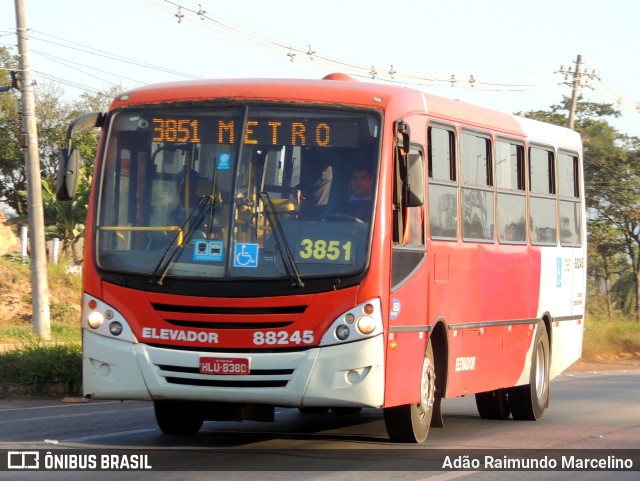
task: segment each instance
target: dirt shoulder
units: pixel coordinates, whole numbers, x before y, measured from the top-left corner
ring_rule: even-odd
[[[579,360],[570,367],[568,368],[566,372],[573,373],[581,372],[630,371],[640,370],[640,358],[635,359],[627,359],[595,361],[589,360]]]

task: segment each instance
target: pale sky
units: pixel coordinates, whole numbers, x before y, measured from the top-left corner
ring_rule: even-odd
[[[508,0],[407,0],[400,2],[377,0],[325,0],[321,2],[285,0],[188,0],[26,0],[32,67],[38,82],[59,81],[69,99],[77,98],[84,90],[104,89],[114,84],[129,88],[145,84],[197,77],[210,78],[264,77],[319,78],[331,72],[344,71],[365,82],[373,65],[377,81],[391,80],[389,73],[393,64],[393,81],[409,82],[409,76],[421,78],[410,85],[422,90],[508,112],[546,109],[572,93],[569,86],[560,85],[565,79],[556,72],[562,64],[573,71],[578,53],[589,71],[596,70],[600,79],[591,82],[594,89],[582,89],[586,101],[618,103],[623,118],[611,122],[621,133],[640,136],[640,57],[636,54],[640,41],[640,2],[623,0],[547,0],[528,1]],[[0,45],[10,47],[16,45],[14,0],[0,0]],[[456,81],[454,88],[447,81],[454,74]],[[184,18],[178,22],[178,5]],[[321,57],[333,59],[324,64]],[[157,68],[140,67],[144,63]],[[474,87],[468,82],[473,75]]]

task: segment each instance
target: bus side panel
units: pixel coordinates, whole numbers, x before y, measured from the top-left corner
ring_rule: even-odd
[[[477,374],[471,381],[468,391],[483,392],[514,385],[526,365],[526,355],[530,344],[529,325],[507,324],[514,320],[519,321],[535,317],[535,312],[531,310],[529,303],[530,289],[537,290],[538,282],[531,284],[528,245],[519,245],[480,244],[479,248],[480,252],[480,280],[478,304],[478,321],[485,327],[479,328],[478,358],[473,365]],[[459,369],[466,367],[464,363],[454,366]],[[491,326],[492,322],[500,325]]]
[[[478,272],[472,267],[451,270],[449,286],[457,296],[454,302],[450,300],[441,309],[449,327],[449,355],[447,397],[451,397],[513,386],[521,382],[523,374],[529,372],[529,352],[535,331],[540,281],[540,251],[526,246],[513,246],[486,244],[476,244],[477,248],[475,258],[467,256],[464,260],[477,266]],[[432,297],[434,304],[441,303],[445,292]],[[463,310],[463,306],[477,309],[476,315]],[[476,294],[474,296],[474,284],[479,281]]]
[[[541,294],[538,308],[540,313],[548,312],[552,316],[551,331],[551,361],[550,378],[555,377],[580,358],[581,354],[584,323],[584,299],[586,294],[584,262],[585,258],[584,250],[580,248],[564,248],[558,247],[543,249],[542,262]]]
[[[427,337],[426,329],[427,323],[427,314],[428,263],[424,262],[415,273],[397,290],[390,295],[389,331],[386,354],[385,407],[419,402],[422,367],[426,347]]]
[[[530,281],[528,257],[528,247],[524,245],[506,245],[488,244],[480,246],[481,253],[480,260],[480,280],[478,306],[478,318],[479,322],[494,321],[504,321],[518,319],[527,319],[535,316],[535,308],[532,312],[529,303],[529,297]],[[537,283],[532,287],[537,288]]]
[[[431,323],[438,319],[444,319],[448,327],[448,378],[446,397],[462,395],[477,375],[476,369],[470,369],[473,357],[477,359],[479,330],[470,329],[468,333],[463,329],[458,329],[457,326],[477,322],[478,283],[478,253],[477,244],[458,242],[435,241],[429,249],[431,273],[428,317]],[[456,371],[456,362],[467,362],[467,370]]]

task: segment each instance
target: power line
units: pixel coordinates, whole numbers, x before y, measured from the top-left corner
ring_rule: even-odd
[[[137,0],[137,2],[126,2],[115,0],[124,6],[135,9],[147,15],[152,15],[166,19],[173,19],[187,27],[238,45],[244,48],[268,54],[277,58],[319,67],[337,68],[358,78],[366,78],[404,85],[447,86],[463,89],[490,92],[529,92],[546,90],[558,85],[550,78],[536,78],[518,82],[496,81],[477,79],[474,75],[464,76],[447,76],[405,71],[397,68],[392,64],[386,69],[338,57],[321,52],[308,43],[303,45],[265,35],[228,20],[208,13],[202,4],[193,5],[183,1],[171,0]],[[41,36],[34,35],[33,38],[40,41],[104,58],[188,78],[200,79],[201,77],[150,64],[97,49],[38,31],[31,30]],[[619,108],[636,113],[640,112],[640,103],[623,94],[617,92],[615,88],[601,83],[592,86],[594,92],[614,103]],[[86,65],[76,64],[98,71]],[[48,55],[39,51],[39,55]]]
[[[35,53],[41,56],[51,60],[64,66],[75,70],[91,77],[101,80],[105,81],[114,86],[120,86],[112,82],[109,82],[102,78],[91,74],[80,69],[74,67],[68,64],[78,65],[85,68],[93,70],[110,75],[114,75],[113,73],[100,69],[69,60],[63,59],[59,57],[51,55],[32,49],[31,52]],[[118,77],[135,82],[140,83],[145,83],[138,80],[118,75]]]
[[[57,37],[37,30],[32,30],[32,31],[48,37],[63,41],[72,45],[66,45],[62,43],[41,38],[37,36],[32,36],[32,38],[51,44],[101,57],[145,68],[164,72],[183,77],[195,79],[201,79],[201,77],[159,66],[143,62],[126,57],[111,53]]]
[[[357,77],[381,80],[397,83],[429,86],[440,85],[449,85],[461,88],[470,88],[486,91],[528,91],[551,87],[553,83],[551,79],[543,83],[515,83],[477,80],[472,74],[465,80],[456,79],[452,81],[453,76],[427,75],[399,70],[392,65],[382,68],[345,59],[322,53],[307,43],[303,46],[261,34],[219,17],[208,14],[200,3],[197,8],[186,3],[170,0],[137,0],[146,5],[155,13],[159,11],[167,18],[175,17],[179,23],[222,39],[227,42],[235,43],[247,48],[257,49],[274,56],[294,62],[304,62],[309,65],[336,67]]]
[[[48,80],[81,90],[94,94],[99,94],[103,91],[75,82],[71,81],[67,79],[48,74],[40,71],[34,71],[37,75]]]

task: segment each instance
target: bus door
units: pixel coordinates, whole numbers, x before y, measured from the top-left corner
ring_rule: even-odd
[[[409,154],[405,154],[403,148],[397,148],[395,157],[394,216],[391,279],[391,291],[389,299],[389,341],[387,345],[387,363],[385,389],[385,407],[418,402],[420,398],[420,388],[423,362],[428,332],[426,315],[427,311],[427,282],[424,202],[424,149],[420,146],[412,144]]]

